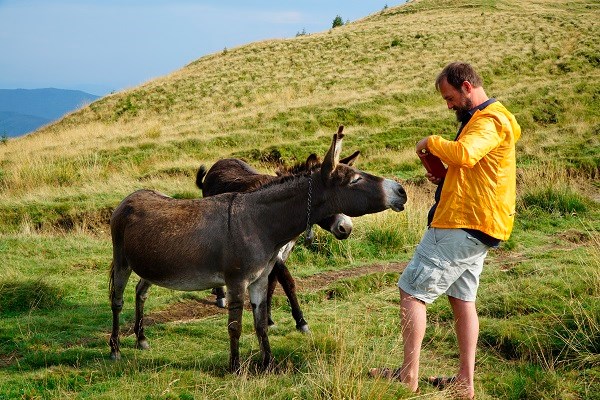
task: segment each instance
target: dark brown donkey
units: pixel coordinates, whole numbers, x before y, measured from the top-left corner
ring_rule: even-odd
[[[272,175],[262,174],[240,159],[230,158],[217,161],[207,172],[204,166],[199,167],[196,178],[196,184],[202,191],[204,197],[231,192],[244,192],[254,190],[261,186],[265,185],[292,173],[304,173],[320,167],[320,162],[314,153],[303,163],[279,171],[276,176]],[[274,325],[271,314],[272,297],[278,281],[281,285],[290,303],[292,316],[296,322],[296,329],[304,333],[309,332],[308,324],[305,320],[296,295],[295,282],[285,263],[296,242],[297,238],[282,247],[269,276],[267,299],[268,326]],[[336,214],[316,223],[333,234],[337,239],[342,240],[348,238],[352,230],[352,220],[343,214]],[[216,305],[223,308],[226,304],[224,287],[214,288],[213,292],[217,297]],[[350,166],[359,155],[358,151],[339,162]],[[307,238],[311,238],[312,226],[310,231],[305,232]]]
[[[119,315],[123,306],[123,292],[132,270],[141,278],[136,287],[136,322],[134,326],[138,348],[149,348],[142,326],[143,306],[149,287],[153,284],[176,290],[192,291],[227,286],[227,298],[229,306],[228,329],[230,340],[230,369],[238,372],[240,367],[239,342],[245,293],[248,290],[254,318],[254,325],[261,351],[263,369],[271,366],[272,356],[267,333],[268,329],[266,296],[269,274],[281,248],[304,231],[306,227],[331,215],[343,213],[351,217],[388,210],[402,211],[407,198],[403,187],[397,182],[368,174],[338,162],[343,136],[341,129],[334,137],[321,168],[307,173],[284,178],[247,193],[229,193],[192,200],[178,200],[153,191],[139,190],[126,197],[114,211],[110,221],[113,246],[113,260],[110,273],[110,293],[113,318],[113,326],[110,342],[112,359],[120,359],[119,340]]]

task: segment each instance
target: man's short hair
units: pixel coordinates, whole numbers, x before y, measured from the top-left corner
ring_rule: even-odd
[[[445,78],[449,84],[460,92],[463,82],[467,81],[474,87],[481,87],[483,83],[482,79],[470,64],[461,62],[454,62],[447,65],[440,73],[436,79],[435,84],[436,90],[440,92],[440,84]]]

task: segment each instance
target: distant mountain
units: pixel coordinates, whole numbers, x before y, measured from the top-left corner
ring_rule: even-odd
[[[50,88],[44,89],[0,89],[0,135],[5,135],[11,137],[18,136],[33,131],[42,126],[60,118],[64,115],[96,100],[99,96],[75,90],[69,90]]]
[[[0,111],[0,136],[7,135],[5,136],[12,137],[19,136],[35,130],[38,128],[51,122],[52,120],[46,118],[4,111]]]

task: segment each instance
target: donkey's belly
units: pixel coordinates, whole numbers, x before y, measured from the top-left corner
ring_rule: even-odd
[[[151,246],[147,246],[143,252],[131,251],[127,253],[128,264],[138,276],[156,285],[176,290],[191,291],[208,289],[225,285],[222,259],[216,254],[200,255],[196,252],[182,252],[163,248],[159,251]]]
[[[196,281],[192,280],[176,281],[167,281],[153,282],[153,284],[170,289],[174,290],[185,291],[196,291],[215,288],[225,286],[225,280],[215,279],[213,280],[200,280]]]
[[[175,290],[186,291],[193,291],[209,289],[226,285],[225,284],[223,273],[188,269],[171,274],[164,273],[168,271],[163,271],[159,274],[150,274],[147,270],[139,271],[134,267],[133,269],[139,276],[155,285]]]

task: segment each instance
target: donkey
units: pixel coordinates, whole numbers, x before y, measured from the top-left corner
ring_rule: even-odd
[[[305,162],[286,169],[281,169],[277,172],[277,176],[262,174],[240,159],[229,158],[217,161],[207,172],[204,166],[199,167],[196,178],[196,184],[202,191],[204,197],[230,192],[243,192],[252,190],[269,183],[284,175],[305,172],[320,167],[320,162],[315,154],[311,154]],[[296,295],[295,282],[285,263],[296,242],[297,238],[284,245],[280,251],[269,277],[267,300],[268,326],[274,325],[271,315],[272,298],[277,282],[281,284],[290,303],[292,315],[296,323],[296,329],[303,333],[307,333],[310,331],[301,309]],[[352,228],[352,222],[350,218],[342,214],[336,214],[316,223],[323,228],[331,232],[339,240],[345,239],[350,235]],[[224,287],[214,288],[212,293],[217,296],[216,305],[223,308],[226,306]],[[351,166],[358,156],[360,151],[357,151],[353,154],[339,162]],[[312,240],[312,228],[305,233],[307,241]]]
[[[272,364],[273,358],[268,338],[267,308],[266,299],[268,277],[281,248],[312,224],[330,215],[343,213],[351,217],[384,211],[389,208],[395,211],[402,211],[407,200],[405,189],[397,182],[368,174],[339,162],[343,136],[341,126],[332,142],[320,169],[284,178],[247,193],[229,193],[198,199],[175,199],[151,190],[139,190],[126,197],[115,209],[110,221],[113,250],[113,258],[110,271],[109,288],[113,320],[112,334],[109,341],[112,359],[120,359],[119,336],[119,315],[123,307],[123,293],[132,270],[141,278],[136,287],[136,320],[134,327],[138,347],[144,349],[149,347],[142,325],[143,306],[149,287],[153,284],[176,290],[191,291],[227,286],[228,316],[228,330],[230,342],[229,369],[235,372],[240,372],[239,338],[241,334],[244,297],[248,289],[253,314],[254,326],[261,352],[261,367],[267,370]]]

